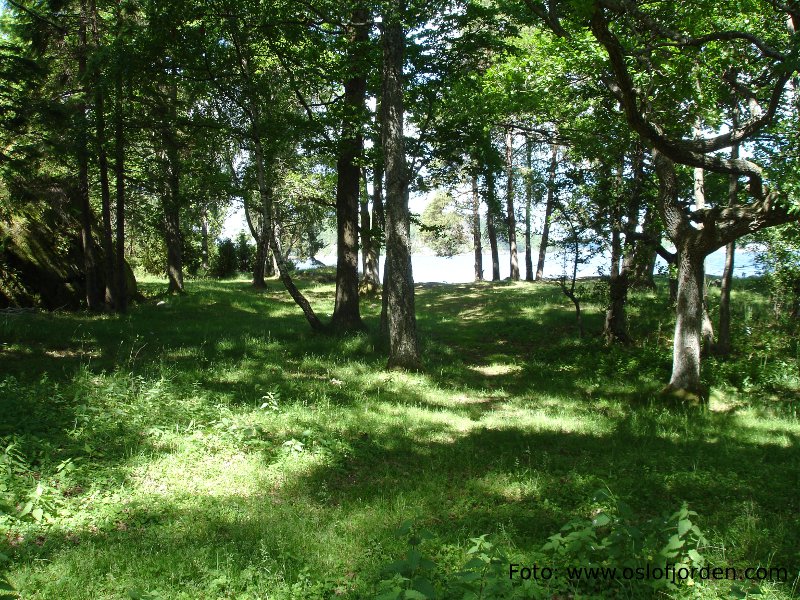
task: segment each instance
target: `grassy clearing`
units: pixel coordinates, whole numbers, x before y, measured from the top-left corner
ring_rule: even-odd
[[[761,597],[795,598],[800,557],[800,469],[797,342],[771,324],[768,307],[755,282],[741,281],[736,296],[738,354],[726,362],[708,360],[705,370],[713,393],[708,412],[661,406],[658,396],[670,366],[671,314],[663,294],[636,294],[630,308],[637,348],[604,348],[598,338],[577,339],[571,308],[555,286],[530,284],[420,285],[417,312],[427,369],[419,375],[384,371],[385,357],[372,333],[340,339],[314,334],[276,283],[258,294],[243,280],[191,283],[189,295],[138,305],[126,317],[77,314],[9,314],[0,316],[0,461],[0,552],[9,558],[8,577],[24,598],[374,598],[385,566],[407,552],[396,527],[409,518],[433,534],[420,548],[439,565],[430,578],[441,587],[465,560],[469,539],[485,533],[516,562],[582,565],[580,551],[560,560],[541,550],[547,538],[573,519],[591,518],[607,505],[595,495],[601,489],[628,504],[639,526],[688,504],[708,542],[699,548],[709,564],[738,567],[776,566],[788,569],[789,582],[763,584]],[[676,597],[727,597],[733,582],[698,582],[665,592]],[[304,288],[318,312],[331,314],[333,285],[308,280]],[[586,595],[645,596],[653,591],[607,582],[600,587],[576,589]],[[599,331],[603,319],[598,304],[587,306],[586,330]],[[377,330],[378,302],[363,303],[370,332]],[[161,283],[147,280],[142,287],[154,295]]]

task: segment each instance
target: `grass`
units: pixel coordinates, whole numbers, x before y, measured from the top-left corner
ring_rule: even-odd
[[[635,348],[605,348],[597,335],[578,340],[571,306],[554,285],[519,283],[418,286],[417,310],[425,361],[424,373],[388,372],[376,334],[379,301],[362,303],[369,333],[345,338],[314,334],[276,281],[264,292],[255,292],[245,280],[190,282],[188,295],[139,304],[126,316],[56,313],[0,314],[0,511],[0,552],[8,557],[8,577],[23,598],[82,599],[117,598],[234,599],[373,598],[385,566],[407,552],[397,526],[409,519],[433,534],[421,547],[439,566],[431,577],[441,586],[464,562],[470,539],[485,533],[517,563],[552,561],[541,546],[566,523],[598,514],[603,505],[595,493],[603,489],[630,506],[639,525],[675,511],[686,501],[708,542],[699,549],[710,564],[742,567],[786,567],[789,581],[764,583],[761,597],[796,598],[800,551],[800,437],[797,342],[771,322],[769,306],[756,281],[739,281],[735,297],[737,354],[727,361],[707,360],[704,373],[713,395],[709,411],[664,406],[657,394],[670,373],[671,313],[663,293],[636,293],[629,305]],[[686,584],[667,592],[680,597],[728,597],[733,581]],[[302,284],[317,311],[331,314],[334,287],[320,278]],[[600,331],[602,292],[596,286],[587,292],[586,331]],[[583,594],[628,597],[651,593],[609,582]],[[163,283],[145,279],[142,289],[153,297]],[[568,559],[578,567],[586,557],[577,551]]]

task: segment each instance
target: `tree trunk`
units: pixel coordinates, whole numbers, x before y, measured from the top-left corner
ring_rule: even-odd
[[[630,285],[655,291],[656,287],[654,273],[657,257],[657,253],[654,244],[643,241],[635,244],[632,259],[633,263],[630,278]],[[654,210],[649,203],[645,206],[642,224],[642,230],[646,240],[654,240],[661,237],[657,227]]]
[[[491,252],[492,262],[492,281],[500,281],[499,255],[497,236],[495,225],[495,215],[497,211],[497,204],[494,173],[490,169],[487,169],[485,178],[487,189],[487,214],[486,223]]]
[[[168,293],[184,293],[183,266],[183,242],[180,226],[180,209],[181,205],[180,190],[180,162],[177,136],[175,129],[177,121],[177,75],[175,67],[172,67],[169,95],[165,122],[162,122],[162,136],[166,159],[166,190],[163,198],[165,243],[167,247],[167,274],[169,282]]]
[[[730,326],[731,321],[730,308],[730,295],[732,284],[734,265],[735,241],[726,245],[726,255],[724,269],[721,282],[719,312],[718,341],[715,348],[715,352],[720,355],[726,355],[730,353],[731,349]]]
[[[182,255],[182,236],[180,230],[180,222],[179,209],[175,200],[175,191],[171,184],[163,206],[164,212],[164,232],[167,249],[167,274],[169,282],[168,293],[184,293]]]
[[[266,219],[266,207],[264,203],[266,195],[261,193],[261,188],[259,184],[259,196],[262,202],[260,210],[260,221],[254,222],[252,210],[245,194],[243,198],[243,207],[246,221],[251,234],[256,242],[256,251],[254,257],[252,286],[257,289],[266,289],[265,276],[274,276],[274,270],[270,256],[270,244],[269,240],[270,232]],[[262,149],[254,150],[254,154],[261,153],[262,164],[264,159]],[[267,186],[265,174],[262,173],[263,185]]]
[[[533,199],[533,184],[532,161],[532,143],[530,139],[526,137],[526,162],[527,174],[525,179],[526,183],[525,227],[525,277],[526,281],[534,281],[531,243],[532,239],[531,222],[531,214]]]
[[[726,245],[726,256],[724,269],[722,277],[720,293],[718,342],[715,347],[716,354],[724,355],[730,354],[731,349],[730,326],[731,322],[730,307],[730,300],[734,266],[735,240]],[[738,176],[731,174],[729,178],[728,195],[728,206],[733,207],[737,201],[739,181]],[[739,145],[735,144],[731,150],[731,159],[739,158]],[[738,126],[738,110],[734,108],[732,117],[734,127]]]
[[[659,178],[659,205],[664,223],[677,251],[676,323],[673,344],[673,366],[670,381],[664,392],[676,393],[683,397],[688,393],[693,401],[699,401],[704,397],[700,376],[703,310],[704,262],[710,248],[701,249],[697,240],[704,233],[692,227],[680,203],[677,176],[673,163],[659,152],[654,151],[654,160]]]
[[[685,242],[678,250],[678,282],[675,331],[673,349],[673,366],[671,378],[668,386],[669,390],[680,390],[689,392],[699,397],[703,397],[700,375],[703,308],[704,262],[705,254],[693,251],[689,243]]]
[[[110,307],[115,306],[115,292],[113,231],[111,215],[111,207],[108,158],[106,147],[107,143],[105,110],[103,89],[99,69],[95,68],[93,75],[95,90],[95,111],[96,141],[101,190],[101,208],[103,227],[102,237],[103,249],[103,260],[105,287],[105,302]],[[92,21],[92,36],[95,49],[100,47],[99,26],[98,22],[99,16],[97,11],[96,0],[91,0],[90,5]]]
[[[115,269],[116,283],[116,308],[118,312],[123,313],[127,311],[126,271],[124,253],[125,231],[125,208],[126,200],[125,177],[125,138],[124,134],[125,128],[123,111],[124,107],[123,95],[124,91],[124,84],[122,74],[122,51],[117,47],[116,52],[115,95],[114,126],[115,150],[114,170],[115,176],[115,209],[116,227],[115,231],[116,243]],[[118,40],[121,35],[122,24],[119,4],[116,15]]]
[[[87,307],[93,311],[101,309],[103,302],[99,282],[98,267],[95,244],[92,233],[92,225],[94,218],[91,207],[89,193],[89,165],[87,108],[85,99],[81,99],[77,107],[78,118],[77,139],[78,185],[77,193],[80,213],[81,233],[81,239],[83,252]],[[87,90],[86,82],[87,72],[87,10],[86,0],[82,0],[80,12],[79,39],[78,75],[84,98]]]
[[[206,272],[209,268],[209,234],[208,213],[207,208],[204,207],[201,214],[201,268]]]
[[[364,179],[364,192],[363,199],[361,203],[361,224],[362,246],[363,268],[363,282],[365,291],[369,293],[373,293],[377,291],[379,286],[377,242],[373,229],[375,225],[370,212],[368,199],[367,180],[365,174]]]
[[[506,164],[507,184],[506,203],[509,247],[510,255],[510,277],[512,281],[518,281],[520,278],[518,259],[516,235],[516,222],[514,204],[514,184],[513,161],[513,133],[510,127],[506,130]]]
[[[482,247],[480,219],[480,199],[478,187],[477,177],[473,175],[471,179],[472,185],[472,226],[474,253],[474,265],[475,281],[483,281]]]
[[[375,232],[381,235],[372,235],[372,246],[374,254],[374,262],[372,266],[372,277],[376,284],[380,282],[380,275],[379,271],[381,247],[380,241],[385,230],[385,218],[383,204],[383,164],[382,160],[376,160],[373,173],[373,190],[371,222]]]
[[[545,215],[542,234],[539,249],[539,253],[535,280],[540,281],[543,276],[546,255],[546,251],[549,240],[549,232],[551,217],[555,205],[556,195],[556,175],[558,163],[558,146],[552,143],[551,148],[551,159],[548,171],[547,197]]]
[[[620,342],[625,344],[630,341],[627,333],[625,307],[628,292],[627,273],[621,267],[622,244],[619,226],[614,226],[612,230],[611,259],[611,268],[609,285],[610,295],[610,302],[606,314],[604,333],[606,343]]]
[[[420,366],[420,355],[416,323],[414,289],[410,248],[410,221],[408,207],[408,172],[404,144],[404,132],[403,71],[405,47],[405,33],[403,28],[404,4],[401,0],[389,0],[386,5],[382,38],[384,64],[382,102],[384,106],[383,141],[383,150],[386,172],[386,244],[388,279],[387,309],[389,338],[389,354],[388,367],[415,369]]]
[[[626,207],[625,223],[622,219],[622,199],[624,192],[624,174],[625,162],[624,155],[619,165],[616,177],[616,195],[618,200],[613,211],[611,269],[609,286],[610,294],[610,301],[606,316],[604,332],[607,343],[618,342],[625,344],[631,343],[627,328],[626,306],[629,292],[630,276],[634,268],[634,263],[636,246],[635,235],[641,204],[641,189],[644,175],[643,166],[644,159],[642,146],[638,145],[633,153],[631,162],[632,184]],[[624,248],[621,239],[623,233],[625,237]]]
[[[363,148],[360,120],[364,107],[366,92],[366,75],[363,70],[363,60],[369,33],[367,22],[368,15],[366,10],[360,6],[353,10],[348,38],[349,77],[344,86],[344,100],[346,115],[344,120],[337,164],[336,212],[337,216],[337,266],[335,304],[331,325],[339,331],[354,331],[364,329],[360,314],[358,286],[358,241],[359,197],[361,174],[359,163]]]
[[[264,226],[268,234],[268,244],[272,252],[273,257],[276,262],[280,280],[295,302],[302,310],[306,319],[313,330],[318,331],[324,330],[324,326],[315,313],[307,300],[294,283],[282,253],[278,231],[278,224],[275,218],[272,197],[272,190],[267,184],[265,169],[265,160],[262,143],[257,131],[253,132],[253,145],[256,162],[256,178],[262,205]],[[258,122],[258,111],[257,107],[253,109],[254,121]]]

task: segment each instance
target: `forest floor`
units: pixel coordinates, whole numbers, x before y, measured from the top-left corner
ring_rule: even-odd
[[[800,565],[800,382],[797,341],[775,324],[758,280],[738,280],[734,297],[736,353],[727,360],[708,359],[703,366],[711,397],[709,408],[667,406],[658,394],[669,376],[673,315],[665,291],[634,294],[629,307],[634,347],[606,348],[600,340],[602,292],[598,283],[586,283],[586,338],[578,338],[571,304],[554,284],[513,283],[418,286],[417,312],[426,370],[420,373],[386,372],[386,353],[377,344],[379,299],[362,303],[368,333],[346,337],[314,334],[276,281],[260,293],[241,280],[188,282],[186,295],[138,304],[126,316],[55,313],[0,314],[0,555],[2,572],[23,598],[59,600],[121,598],[202,599],[427,598],[461,598],[472,589],[487,598],[672,597],[797,597]],[[567,576],[566,567],[639,566],[660,560],[690,567],[785,568],[788,581],[749,582],[685,577],[673,584],[655,578],[579,580]],[[321,276],[300,280],[317,312],[331,314],[334,286]],[[552,578],[509,579],[511,564],[553,568]],[[153,298],[164,284],[150,279],[140,285]]]

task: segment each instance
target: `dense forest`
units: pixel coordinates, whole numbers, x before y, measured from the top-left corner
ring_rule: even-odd
[[[0,596],[34,598],[506,598],[796,596],[799,581],[797,402],[800,398],[800,4],[795,0],[636,2],[632,0],[294,1],[0,0],[0,524]],[[736,577],[623,578],[515,577],[510,567],[539,565],[700,568],[713,564],[785,569],[760,587]],[[474,252],[474,285],[414,285],[412,228],[437,255]],[[223,223],[233,207],[241,208],[248,229],[235,240],[221,239]],[[755,256],[759,277],[733,278],[738,247]],[[297,260],[315,260],[329,237],[336,267],[298,270]],[[705,258],[722,249],[726,257],[722,277],[706,276]],[[606,261],[597,278],[578,278],[579,267],[592,259]],[[421,215],[409,211],[410,198],[429,197]],[[562,276],[545,278],[545,263],[556,259]],[[508,260],[509,280],[500,278],[501,256]]]

